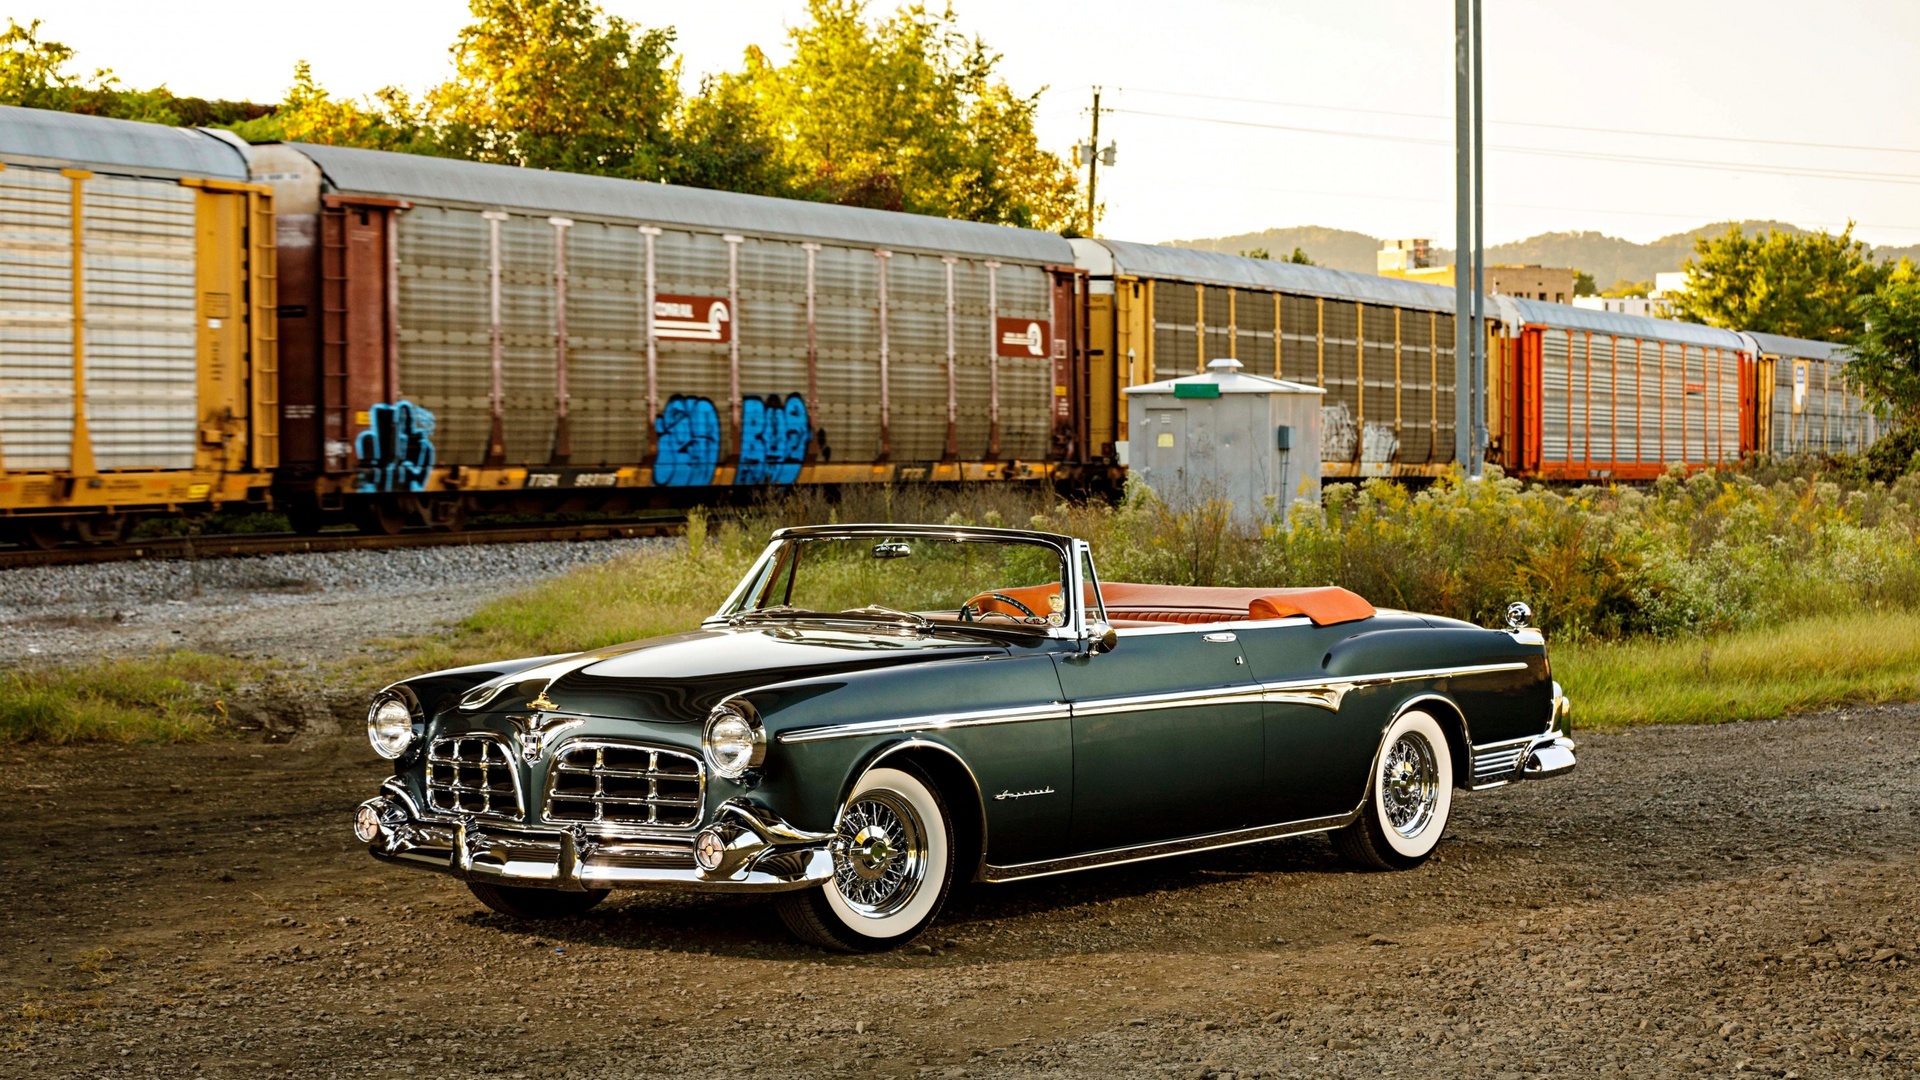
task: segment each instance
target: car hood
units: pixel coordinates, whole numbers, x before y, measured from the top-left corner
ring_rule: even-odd
[[[1005,654],[1008,647],[979,637],[952,633],[900,634],[774,626],[744,628],[714,627],[560,657],[480,685],[463,698],[463,710],[488,712],[521,711],[534,707],[565,713],[674,722],[701,722],[719,701],[747,689],[787,681],[904,664]]]

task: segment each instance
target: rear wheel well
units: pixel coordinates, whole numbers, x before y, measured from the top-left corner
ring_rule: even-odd
[[[1463,714],[1453,702],[1437,697],[1426,697],[1410,703],[1403,710],[1417,709],[1430,713],[1439,724],[1446,737],[1453,767],[1454,787],[1468,788],[1472,780],[1472,756]]]
[[[954,867],[959,877],[955,884],[972,879],[976,875],[985,853],[985,829],[984,806],[977,782],[968,767],[950,751],[932,744],[922,744],[882,753],[866,767],[910,765],[933,783],[951,813],[955,844]]]

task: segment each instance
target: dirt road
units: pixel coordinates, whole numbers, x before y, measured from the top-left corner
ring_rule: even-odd
[[[483,910],[451,879],[374,864],[350,839],[347,816],[382,771],[359,739],[135,749],[9,749],[0,846],[0,1076],[918,1076],[1516,1076],[1726,1074],[1908,1076],[1920,1066],[1920,705],[1753,724],[1582,736],[1581,767],[1571,778],[1463,796],[1440,857],[1411,874],[1351,873],[1313,837],[966,893],[918,949],[871,957],[831,957],[791,943],[762,901],[619,896],[588,917],[554,926],[519,926]]]

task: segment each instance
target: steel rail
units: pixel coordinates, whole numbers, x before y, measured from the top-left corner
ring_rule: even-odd
[[[547,524],[454,531],[421,530],[393,535],[349,533],[228,535],[154,538],[111,544],[46,549],[0,549],[0,570],[32,566],[69,565],[144,559],[196,559],[315,552],[434,547],[463,545],[602,540],[677,534],[685,524],[684,515],[639,521]]]

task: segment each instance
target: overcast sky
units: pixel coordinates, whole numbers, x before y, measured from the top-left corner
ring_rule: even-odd
[[[1771,218],[1834,230],[1855,219],[1859,236],[1881,245],[1920,243],[1920,98],[1912,83],[1920,45],[1920,4],[1909,0],[1621,0],[1589,5],[1485,0],[1488,241],[1585,228],[1642,241],[1713,220]],[[1444,0],[1154,0],[953,0],[964,26],[1004,54],[1002,73],[1020,91],[1041,90],[1042,141],[1064,155],[1086,129],[1091,85],[1106,87],[1100,137],[1118,142],[1119,165],[1100,174],[1104,235],[1153,241],[1311,224],[1452,243],[1451,4]],[[278,101],[300,57],[333,92],[357,95],[391,83],[418,90],[447,75],[447,45],[467,17],[465,0],[337,0],[321,5],[195,0],[29,0],[15,10],[45,20],[44,35],[78,48],[83,67],[111,67],[131,86],[165,83],[180,94]],[[786,27],[802,19],[802,0],[601,0],[607,10],[645,25],[674,25],[691,85],[702,72],[735,68],[749,43],[783,56]]]

